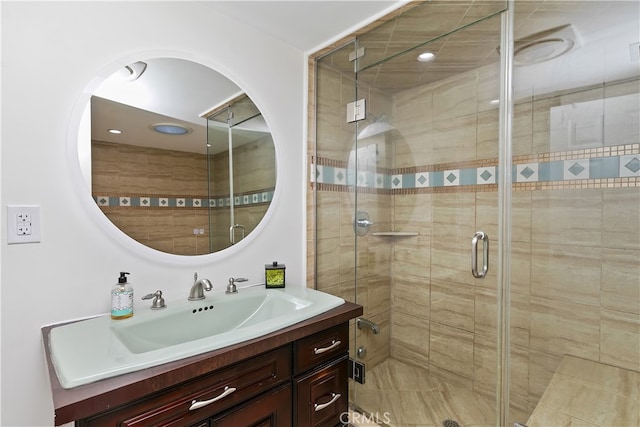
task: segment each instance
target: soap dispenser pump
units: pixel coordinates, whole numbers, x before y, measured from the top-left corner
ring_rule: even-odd
[[[120,272],[120,276],[118,279],[118,284],[112,289],[111,294],[112,305],[111,306],[111,319],[123,319],[131,317],[133,314],[133,302],[134,300],[133,289],[127,281],[126,275],[131,274],[127,272]]]

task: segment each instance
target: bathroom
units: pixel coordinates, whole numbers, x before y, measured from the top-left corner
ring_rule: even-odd
[[[166,298],[181,298],[188,292],[194,270],[214,281],[215,290],[223,289],[227,278],[241,274],[253,279],[261,276],[264,263],[276,257],[287,262],[287,281],[313,284],[313,256],[307,261],[313,225],[305,216],[305,192],[308,186],[305,144],[306,136],[307,75],[306,52],[222,14],[210,13],[206,5],[188,2],[147,4],[143,3],[58,3],[2,2],[3,107],[2,164],[2,205],[33,204],[42,206],[42,243],[11,246],[2,248],[2,425],[51,425],[51,400],[43,362],[40,329],[43,325],[107,312],[108,292],[121,269],[131,270],[131,281],[139,294],[156,291],[156,283],[171,284]],[[270,221],[248,245],[217,255],[208,262],[158,255],[153,257],[131,248],[130,242],[114,237],[95,221],[92,208],[78,196],[77,177],[69,164],[69,132],[82,92],[97,73],[119,61],[139,59],[141,53],[152,56],[175,56],[195,60],[231,76],[259,104],[273,131],[279,165],[277,198],[271,215],[280,219]],[[614,230],[601,229],[600,236],[616,236],[629,244],[623,248],[606,248],[607,262],[601,266],[617,282],[629,283],[629,275],[637,270],[637,211],[607,210],[603,201],[601,216],[593,217],[580,193],[571,202],[591,221],[617,225]],[[617,317],[606,317],[612,312],[602,308],[603,328],[621,320],[632,332],[638,323],[637,303],[630,302],[634,296],[622,294],[613,304],[632,305],[631,311],[613,310]],[[410,349],[411,336],[394,336],[389,322],[404,320],[401,316],[385,321],[366,314],[382,326],[381,336],[389,335],[398,348]],[[549,379],[549,371],[557,359],[553,353],[534,360],[532,378]],[[355,274],[349,259],[319,259],[319,271],[334,275],[338,266]],[[494,192],[486,192],[487,204],[482,210],[495,221],[486,230],[490,237],[498,235]],[[388,283],[369,281],[369,292],[389,304],[400,301],[388,294]],[[612,357],[623,357],[628,364],[627,349],[638,344],[630,334],[622,348],[615,343],[601,343],[604,349],[616,349]],[[404,262],[422,262],[410,259],[415,241],[393,237],[396,252],[404,246]],[[376,350],[375,338],[362,332],[367,342],[369,357],[383,358],[383,350]],[[399,287],[416,288],[413,275],[408,273],[405,284],[394,282],[394,293]],[[546,201],[547,217],[567,194],[559,193],[559,199]],[[467,273],[469,261],[465,246],[472,236],[464,235],[465,249],[460,269]],[[624,194],[625,206],[638,206],[637,193]],[[389,242],[378,248],[380,260],[391,258]],[[414,217],[404,219],[406,224],[417,224],[428,219],[414,211]],[[381,216],[367,207],[374,227],[382,224]],[[540,396],[544,384],[534,384],[531,402]],[[352,229],[352,214],[342,217],[344,229]],[[497,258],[497,240],[491,241],[491,262]],[[493,263],[486,282],[496,279],[496,267]],[[488,314],[483,325],[488,332],[494,322]],[[487,288],[487,306],[493,306],[495,298]],[[613,191],[595,199],[609,202]],[[365,16],[380,16],[384,6]],[[495,377],[495,369],[484,373],[485,378]],[[128,31],[114,31],[114,22]],[[442,297],[448,297],[445,286],[440,287]],[[525,391],[518,388],[515,397],[522,397]],[[549,248],[539,248],[550,259]],[[409,166],[430,165],[426,160]],[[43,70],[54,77],[43,79]],[[579,229],[577,237],[588,238]],[[257,260],[248,267],[246,259]],[[629,258],[617,258],[621,251]],[[514,193],[514,200],[525,195]],[[36,110],[38,118],[30,120]],[[397,273],[404,267],[395,265]],[[522,225],[523,218],[513,223]]]
[[[316,171],[307,196],[315,209],[307,214],[316,237],[308,246],[318,288],[364,305],[364,317],[379,328],[358,327],[350,354],[366,365],[365,383],[351,387],[351,404],[380,422],[395,426],[511,425],[515,422],[533,425],[566,425],[567,420],[588,425],[638,425],[637,372],[640,368],[640,189],[638,185],[639,134],[638,5],[628,2],[516,2],[512,22],[500,10],[506,3],[426,2],[403,12],[349,40],[320,52],[315,58],[314,144],[309,145],[308,161]],[[615,367],[635,379],[634,390],[571,387],[576,396],[554,394],[561,371],[572,356]],[[501,91],[501,37],[511,27],[514,35],[514,53],[511,92]],[[348,102],[363,100],[364,106],[360,119],[351,117]],[[510,171],[510,189],[502,191],[500,171]],[[502,104],[512,98],[513,112],[505,117]],[[500,142],[508,137],[514,142],[507,153]],[[611,396],[596,402],[587,396]],[[496,395],[505,411],[496,410]]]

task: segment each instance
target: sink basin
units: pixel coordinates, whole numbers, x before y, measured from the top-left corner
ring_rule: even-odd
[[[343,299],[311,289],[290,287],[284,289],[244,288],[234,295],[209,293],[206,299],[198,301],[179,300],[167,302],[167,307],[163,309],[138,308],[134,316],[128,319],[113,320],[107,315],[51,328],[49,340],[51,358],[62,388],[69,388],[214,350],[264,335],[322,313],[344,303]]]

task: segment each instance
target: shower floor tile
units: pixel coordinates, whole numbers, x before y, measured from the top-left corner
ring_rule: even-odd
[[[388,359],[367,373],[366,385],[357,385],[355,392],[355,404],[370,415],[370,419],[376,420],[382,426],[387,425],[391,427],[442,427],[446,419],[457,422],[460,427],[491,427],[495,425],[495,401],[467,388],[450,384],[435,376],[424,369],[409,365],[394,359]],[[375,426],[376,424],[360,424],[352,423],[354,427]]]

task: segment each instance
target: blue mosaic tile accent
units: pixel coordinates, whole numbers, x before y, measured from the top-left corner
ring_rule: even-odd
[[[461,169],[460,172],[460,185],[476,185],[477,183],[476,178],[477,180],[477,168],[470,168],[468,169]]]
[[[593,179],[605,179],[640,176],[640,155],[622,155],[618,156],[527,163],[512,165],[512,178],[514,182],[548,182],[569,181]],[[429,188],[460,185],[467,186],[489,184],[497,184],[498,166],[484,166],[476,168],[454,169],[444,171],[424,172],[401,174],[361,171],[357,173],[351,169],[343,170],[347,176],[347,185],[352,185],[357,175],[359,187],[397,190],[402,189]],[[331,184],[335,183],[330,172],[321,183]]]
[[[229,197],[216,199],[200,198],[166,197],[130,196],[111,197],[97,195],[93,197],[95,203],[102,207],[125,207],[138,208],[142,207],[159,208],[165,207],[208,208],[222,208],[230,206],[230,201]],[[273,190],[266,190],[259,193],[254,193],[246,195],[236,196],[234,200],[236,206],[249,206],[253,204],[260,204],[272,201],[274,192]]]
[[[430,183],[430,187],[440,187],[444,186],[444,172],[440,171],[435,171],[437,172],[431,172],[429,178]]]
[[[591,179],[608,178],[614,178],[618,177],[619,167],[619,157],[609,157],[603,158],[590,159],[589,176]]]
[[[415,188],[415,174],[405,174],[403,175],[402,176],[402,188]]]

